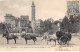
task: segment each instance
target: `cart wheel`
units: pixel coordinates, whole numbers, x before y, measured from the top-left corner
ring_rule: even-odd
[[[60,40],[59,38],[59,43],[60,45],[64,45],[68,43],[68,37],[64,36],[61,36]]]

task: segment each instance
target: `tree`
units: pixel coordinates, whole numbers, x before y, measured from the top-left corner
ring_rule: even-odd
[[[69,28],[69,22],[68,17],[65,16],[62,22],[61,23],[60,27],[62,31],[67,32],[68,32]]]
[[[52,24],[50,20],[45,20],[44,23],[44,32],[46,32],[51,29],[52,29]]]
[[[70,29],[70,31],[74,33],[77,33],[80,29],[80,13],[79,15],[72,17],[74,16],[70,16],[70,19],[69,17],[70,20],[69,19],[70,24],[71,31]]]
[[[65,16],[62,22],[61,23],[61,30],[65,32],[65,31],[68,32],[77,33],[80,29],[80,15],[76,16],[71,15],[69,18],[69,19]]]
[[[59,27],[58,28],[57,23],[60,23],[60,21],[55,21],[51,18],[48,19],[44,21],[43,20],[43,25],[44,27],[42,32],[44,33],[47,32],[50,34],[52,34],[58,31]]]

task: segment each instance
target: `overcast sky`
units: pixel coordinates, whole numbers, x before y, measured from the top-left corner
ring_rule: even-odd
[[[11,14],[12,14],[17,17],[18,17],[22,15],[28,15],[31,20],[31,7],[32,1],[34,1],[36,8],[36,19],[40,19],[44,20],[52,17],[55,21],[56,20],[63,18],[65,16],[66,8],[67,8],[66,5],[66,0],[0,0],[0,17],[1,21],[4,21],[4,17],[6,13]]]

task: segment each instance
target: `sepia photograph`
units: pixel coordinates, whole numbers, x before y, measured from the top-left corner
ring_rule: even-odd
[[[0,51],[80,51],[80,0],[0,0]]]

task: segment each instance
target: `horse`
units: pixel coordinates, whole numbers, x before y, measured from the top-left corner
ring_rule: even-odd
[[[21,37],[25,39],[27,45],[27,40],[33,40],[35,45],[35,41],[38,39],[34,36],[29,34],[27,36],[26,34],[21,36]]]
[[[54,37],[50,37],[49,35],[44,35],[42,41],[44,38],[46,42],[47,40],[47,46],[48,44],[48,40],[49,42],[54,41],[55,43],[56,46],[56,40],[58,40]]]
[[[5,35],[4,33],[2,37],[5,37],[7,41],[7,44],[9,44],[9,40],[15,39],[14,40],[16,45],[16,39],[17,39],[19,38],[15,35],[9,35],[9,33],[5,33]]]

